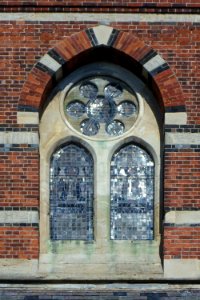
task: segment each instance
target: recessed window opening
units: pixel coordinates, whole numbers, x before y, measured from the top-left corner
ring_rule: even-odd
[[[93,159],[90,153],[86,149],[79,145],[71,143],[70,144],[63,146],[52,154],[50,169],[50,224],[51,240],[93,240]]]
[[[113,156],[111,162],[111,215],[110,213],[111,220],[111,240],[152,240],[153,238],[154,196],[154,162],[148,153],[138,145],[129,144],[117,151]]]
[[[65,274],[67,278],[93,280],[106,279],[113,280],[133,278],[146,278],[146,273],[154,278],[155,274],[162,274],[162,269],[159,251],[161,238],[160,233],[160,206],[162,162],[162,116],[156,100],[148,86],[135,75],[125,68],[105,62],[86,65],[76,70],[64,78],[52,93],[52,97],[42,115],[40,125],[41,197],[40,220],[41,224],[40,245],[40,261],[45,270],[48,264],[50,270],[56,274]]]

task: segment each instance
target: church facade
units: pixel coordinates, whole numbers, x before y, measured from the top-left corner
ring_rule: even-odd
[[[121,286],[123,282],[160,283],[198,283],[200,276],[200,155],[200,110],[199,99],[200,19],[198,2],[186,0],[145,2],[120,0],[108,1],[14,1],[7,0],[0,3],[0,58],[1,73],[0,152],[1,163],[0,239],[0,280],[13,284],[18,281],[22,284],[36,281],[42,284],[47,282],[71,284],[77,282],[83,285],[88,282],[95,284],[113,282]]]

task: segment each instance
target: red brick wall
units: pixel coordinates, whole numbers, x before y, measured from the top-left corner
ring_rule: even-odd
[[[30,226],[25,227],[21,226],[9,227],[4,226],[6,227],[0,227],[0,260],[1,258],[12,259],[34,259],[38,258],[38,238],[39,240],[38,228],[37,228]]]
[[[43,55],[59,41],[72,34],[93,26],[97,25],[97,22],[88,22],[84,21],[80,23],[72,22],[53,22],[0,21],[0,78],[1,82],[0,105],[0,131],[37,131],[35,127],[17,125],[16,114],[21,91],[24,83],[33,66],[38,60]],[[190,132],[194,132],[200,127],[199,83],[200,75],[199,65],[200,51],[200,24],[184,23],[156,23],[140,22],[120,23],[116,22],[109,25],[115,28],[126,31],[141,39],[161,55],[167,62],[176,75],[181,86],[185,99],[188,116],[188,125],[190,125]],[[8,153],[5,149],[1,149],[0,156],[1,161],[0,170],[1,181],[0,188],[0,207],[39,208],[39,159],[38,150],[33,149],[27,150],[25,145],[21,145],[21,151],[14,149]],[[164,209],[188,208],[187,209],[199,208],[199,201],[200,183],[199,179],[200,171],[200,160],[198,151],[190,150],[166,151],[165,168],[165,186]],[[32,227],[18,227],[0,227],[0,258],[36,258],[38,254],[38,228]],[[178,227],[166,226],[165,231],[165,258],[199,258],[198,248],[200,244],[198,237],[199,228]],[[156,7],[168,5],[173,12],[177,9],[182,9],[179,5],[187,8],[199,6],[199,0],[183,1],[155,1],[146,3],[146,7],[139,1],[125,1],[108,1],[86,1],[94,6],[98,4],[103,6],[110,5],[109,11],[115,10],[126,11],[126,6],[133,8],[138,6],[143,9],[151,5]],[[32,9],[44,10],[49,8],[41,8],[37,5],[52,6],[63,6],[61,1],[7,1],[0,2],[0,10],[8,10],[8,6],[12,6],[11,10],[22,10],[26,8],[17,9],[16,5],[35,5]],[[76,11],[75,5],[83,5],[84,1],[72,1],[69,5],[74,6],[69,10]],[[103,10],[99,7],[93,8],[89,6],[85,8],[79,8],[80,11]],[[124,8],[115,8],[115,5],[124,5]],[[199,127],[191,127],[195,125]]]
[[[184,150],[182,149],[176,152],[165,152],[165,180],[164,184],[165,188],[165,198],[164,196],[165,201],[164,203],[166,208],[200,208],[200,203],[199,199],[200,191],[200,157],[199,152],[194,152],[194,149],[190,149]]]
[[[165,258],[168,259],[200,259],[200,228],[198,227],[189,227],[183,226],[185,227],[166,227],[165,229],[164,240],[164,244]]]
[[[0,201],[1,207],[38,207],[39,203],[39,159],[38,150],[31,149],[31,147],[22,145],[17,145],[18,147],[15,146],[9,150],[4,148],[0,153],[0,168],[1,186]]]

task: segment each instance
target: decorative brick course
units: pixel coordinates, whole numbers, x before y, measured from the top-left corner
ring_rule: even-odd
[[[165,125],[165,132],[174,132],[185,133],[183,132],[188,133],[199,133],[200,131],[200,125]]]
[[[29,1],[29,2],[21,0],[14,1],[12,0],[8,0],[6,1],[2,1],[0,5],[0,10],[3,11],[42,11],[51,11],[84,12],[116,12],[116,10],[119,12],[169,12],[177,13],[178,12],[182,13],[187,12],[197,12],[200,7],[198,0],[192,1],[194,0],[174,0],[173,3],[169,0],[162,2],[160,0],[156,0],[152,2],[146,2],[139,0],[134,1],[118,0],[110,1],[101,0],[95,1],[91,0],[85,1],[72,1],[64,2],[57,0]]]
[[[42,107],[45,96],[47,96],[53,86],[54,71],[46,67],[39,63],[33,68],[33,69],[24,85],[19,103],[19,107],[27,105],[27,106],[38,110]],[[155,87],[155,91],[159,96],[161,102],[163,101],[165,107],[184,107],[184,96],[175,75],[166,63],[162,63],[155,69],[146,73],[154,83],[152,86]],[[86,50],[91,49],[97,45],[97,40],[93,29],[89,29],[72,35],[57,44],[51,52],[56,53],[56,57],[60,56],[64,62],[66,60],[66,67],[70,64],[70,60],[80,54],[85,52]],[[112,47],[125,55],[127,55],[136,63],[141,64],[141,68],[143,69],[142,63],[144,57],[147,63],[147,57],[151,58],[150,54],[152,54],[152,49],[136,36],[123,32],[117,32],[115,29],[115,37],[112,43]],[[110,39],[109,41],[108,40],[110,46]]]

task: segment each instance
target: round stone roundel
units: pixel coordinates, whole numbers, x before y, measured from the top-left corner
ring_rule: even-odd
[[[96,76],[81,81],[74,85],[68,92],[65,97],[64,104],[64,113],[68,121],[74,129],[86,136],[101,138],[107,138],[121,135],[132,127],[137,118],[138,112],[138,103],[134,92],[123,82],[111,77],[103,76]]]

